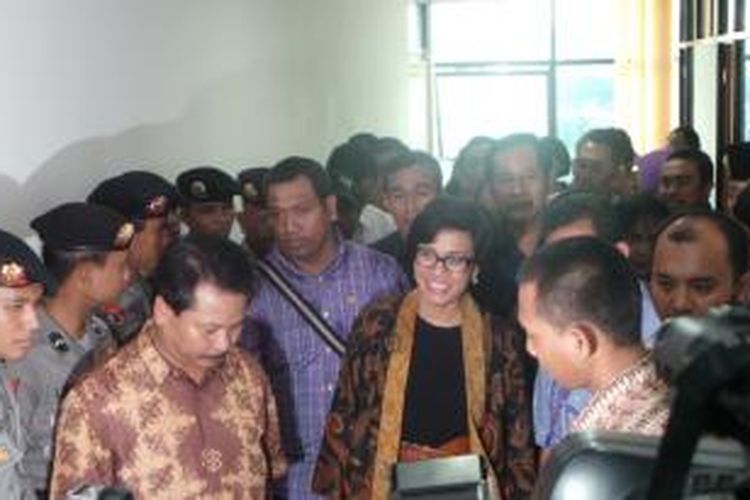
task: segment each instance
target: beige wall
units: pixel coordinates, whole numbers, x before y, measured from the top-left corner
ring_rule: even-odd
[[[0,226],[26,236],[28,219],[59,202],[82,198],[100,179],[128,168],[150,168],[172,178],[181,169],[200,164],[215,164],[233,172],[244,166],[269,164],[288,154],[304,154],[323,161],[332,147],[352,133],[366,129],[379,134],[407,136],[407,74],[405,0],[65,0],[0,0],[0,165]]]

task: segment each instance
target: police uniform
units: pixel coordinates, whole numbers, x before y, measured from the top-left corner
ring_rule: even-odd
[[[28,446],[24,460],[25,470],[32,485],[38,490],[45,490],[52,459],[52,447],[57,409],[62,393],[72,374],[82,372],[81,363],[89,353],[97,352],[101,353],[113,351],[114,341],[106,324],[93,317],[88,319],[84,334],[79,340],[69,335],[40,305],[37,309],[37,315],[40,325],[36,342],[28,356],[17,362],[10,364],[9,371],[17,381],[16,397],[21,410],[22,422],[26,432]]]
[[[87,202],[109,207],[134,223],[136,230],[146,219],[165,217],[172,220],[176,228],[176,210],[179,205],[180,197],[175,186],[162,177],[151,172],[135,170],[108,179],[99,184],[87,198]],[[95,317],[106,324],[118,343],[122,345],[138,333],[145,322],[152,314],[153,291],[147,277],[138,275],[133,280],[132,284],[121,294],[116,303],[103,306],[95,312]]]
[[[35,495],[24,468],[24,456],[26,452],[26,436],[16,395],[18,380],[10,373],[6,362],[0,358],[0,497],[12,499],[33,499]],[[0,230],[0,287],[22,287],[36,282],[41,283],[48,287],[48,282],[44,268],[38,258],[21,240],[6,232]]]
[[[26,431],[27,449],[22,463],[29,481],[38,492],[46,489],[51,466],[54,429],[58,406],[65,387],[94,362],[94,358],[114,351],[116,344],[107,324],[92,314],[86,320],[83,334],[78,338],[65,331],[47,311],[42,304],[36,310],[40,325],[36,341],[28,355],[20,361],[9,364],[8,369],[16,381],[16,394],[21,415],[21,420]],[[127,249],[134,233],[134,226],[123,217],[107,208],[81,203],[74,203],[60,206],[34,220],[31,225],[39,234],[46,248],[56,251],[84,251],[107,252]]]

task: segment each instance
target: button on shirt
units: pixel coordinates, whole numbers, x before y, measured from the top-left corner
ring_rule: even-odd
[[[322,437],[325,420],[337,381],[340,363],[338,355],[328,348],[303,318],[269,281],[262,279],[260,287],[251,307],[251,326],[243,333],[243,344],[251,350],[258,352],[271,378],[279,408],[284,448],[288,456],[298,463],[291,465],[286,484],[281,486],[291,498],[311,498],[310,486],[313,469]],[[366,247],[347,241],[339,241],[334,261],[321,273],[314,275],[301,272],[274,247],[267,259],[326,321],[340,337],[347,338],[356,317],[363,307],[382,295],[404,291],[408,286],[407,279],[394,259]]]
[[[283,475],[286,465],[281,448],[275,404],[266,376],[257,361],[239,348],[230,349],[221,364],[209,370],[199,384],[162,356],[156,345],[157,328],[147,322],[140,334],[105,362],[99,365],[69,391],[62,405],[55,447],[55,458],[51,484],[51,499],[63,499],[67,492],[83,485],[124,486],[140,499],[264,499],[267,494],[266,485],[273,478]]]

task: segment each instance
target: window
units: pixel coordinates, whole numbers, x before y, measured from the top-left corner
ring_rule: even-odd
[[[433,132],[418,134],[422,138],[430,137],[432,148],[441,159],[454,159],[463,145],[476,135],[498,137],[513,132],[532,132],[541,136],[555,133],[572,149],[580,135],[589,128],[612,125],[614,116],[613,106],[616,0],[415,0],[420,14],[412,25],[428,35],[423,38],[422,63],[431,71],[413,72],[412,99],[419,98],[427,105],[423,115],[412,121],[412,132],[421,124],[422,130]],[[419,84],[431,91],[418,92]]]

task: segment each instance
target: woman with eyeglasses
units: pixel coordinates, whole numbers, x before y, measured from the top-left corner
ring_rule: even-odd
[[[467,454],[483,455],[489,465],[489,481],[502,499],[528,498],[533,487],[535,468],[531,429],[531,411],[525,384],[522,358],[524,337],[505,320],[483,316],[470,294],[470,285],[490,245],[491,226],[488,218],[475,204],[443,196],[431,202],[413,222],[407,241],[407,251],[412,260],[416,288],[404,296],[383,298],[364,310],[352,330],[329,415],[313,481],[313,491],[331,498],[390,498],[393,464]]]

